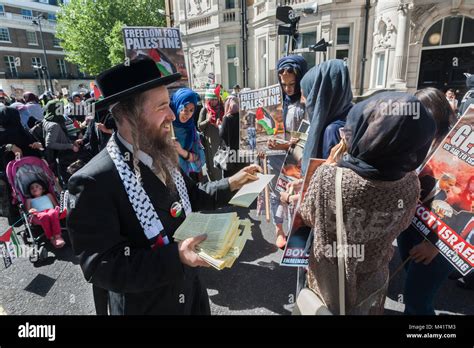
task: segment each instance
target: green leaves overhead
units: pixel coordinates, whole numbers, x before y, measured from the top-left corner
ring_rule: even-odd
[[[66,59],[72,63],[78,64],[81,70],[90,74],[95,75],[108,68],[124,61],[125,57],[121,30],[122,26],[166,26],[165,17],[157,11],[164,8],[164,0],[71,0],[68,5],[62,5],[57,15],[57,36],[61,41],[61,45],[66,52]]]

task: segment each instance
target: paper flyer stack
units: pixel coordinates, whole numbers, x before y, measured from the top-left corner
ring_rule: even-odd
[[[203,234],[207,234],[207,239],[200,243],[197,247],[199,256],[216,269],[220,270],[231,267],[242,251],[248,238],[250,238],[251,228],[251,223],[248,219],[240,220],[236,213],[210,214],[191,213],[176,231],[173,238],[177,241],[180,241]]]

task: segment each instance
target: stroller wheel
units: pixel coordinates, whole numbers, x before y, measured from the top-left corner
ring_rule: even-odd
[[[48,250],[43,246],[41,246],[40,249],[39,253],[39,257],[38,261],[43,261],[47,259],[48,255]]]
[[[29,259],[31,263],[34,263],[43,261],[47,259],[48,255],[48,250],[43,246],[42,245],[39,249],[39,251],[35,246],[33,249],[30,255]]]
[[[23,230],[25,231],[20,232],[20,234],[22,238],[25,245],[30,245],[34,244],[34,242],[31,238],[27,230]]]
[[[29,261],[32,263],[35,263],[39,261],[39,252],[35,249],[37,248],[34,248],[29,257]]]

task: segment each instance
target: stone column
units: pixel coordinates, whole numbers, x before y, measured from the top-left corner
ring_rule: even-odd
[[[401,83],[405,82],[404,77],[403,65],[404,61],[404,56],[406,56],[406,50],[407,44],[406,40],[407,34],[408,18],[407,14],[408,10],[408,4],[400,4],[397,10],[398,12],[398,17],[397,34],[395,50],[395,57],[393,75],[394,81],[397,83]]]

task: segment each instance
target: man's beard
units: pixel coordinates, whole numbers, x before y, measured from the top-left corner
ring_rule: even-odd
[[[178,154],[171,138],[160,133],[161,128],[158,129],[146,121],[148,120],[140,120],[139,124],[141,125],[140,130],[135,134],[139,134],[138,139],[139,149],[149,155],[153,160],[153,165],[155,173],[160,173],[164,176],[165,182],[168,188],[173,189],[174,187],[174,183],[171,175],[171,171],[178,168],[179,163],[178,158]]]

